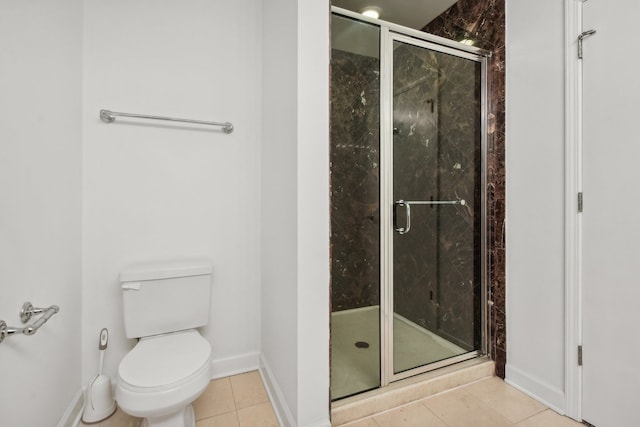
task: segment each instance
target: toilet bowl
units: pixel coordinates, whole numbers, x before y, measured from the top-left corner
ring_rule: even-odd
[[[120,362],[116,390],[116,400],[120,408],[130,415],[144,418],[143,427],[195,427],[195,417],[191,403],[202,394],[211,380],[211,344],[195,329],[209,323],[211,265],[200,262],[182,262],[168,264],[139,266],[123,271],[120,275],[124,307],[125,333],[128,338],[140,338],[135,345]]]
[[[206,388],[211,378],[211,348],[208,342],[195,330],[155,336],[141,339],[135,347],[125,357],[121,362],[118,371],[118,384],[116,390],[116,400],[123,411],[134,416],[145,418],[148,427],[171,426],[189,427],[196,424],[191,404]]]

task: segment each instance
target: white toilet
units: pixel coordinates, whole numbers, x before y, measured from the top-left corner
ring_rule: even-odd
[[[209,324],[212,265],[205,261],[192,261],[141,265],[129,268],[121,272],[120,278],[123,300],[125,333],[128,338],[139,338],[138,342],[119,364],[116,398],[119,407],[130,415],[144,418],[143,427],[195,427],[195,419],[191,403],[201,395],[211,379],[211,345],[194,329]]]

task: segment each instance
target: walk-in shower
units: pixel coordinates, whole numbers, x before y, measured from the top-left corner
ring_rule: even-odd
[[[334,400],[386,385],[403,378],[487,353],[485,254],[485,178],[488,52],[334,8],[332,20],[331,123],[331,255],[332,261],[331,396]]]

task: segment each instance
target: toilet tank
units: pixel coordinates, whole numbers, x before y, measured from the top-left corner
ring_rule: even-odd
[[[123,301],[125,333],[128,338],[137,338],[200,327],[209,324],[212,269],[211,263],[207,261],[196,260],[164,263],[154,263],[134,265],[123,270],[120,275]]]

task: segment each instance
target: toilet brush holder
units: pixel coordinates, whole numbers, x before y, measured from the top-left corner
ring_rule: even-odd
[[[100,422],[109,417],[117,410],[116,403],[112,396],[110,378],[101,374],[96,376],[92,382],[88,386],[82,418],[83,423],[88,424]]]
[[[88,386],[87,390],[82,418],[83,423],[90,424],[99,422],[111,416],[116,411],[117,407],[111,391],[111,382],[109,377],[102,374],[104,359],[104,351],[106,350],[108,342],[108,330],[104,327],[100,333],[99,342],[100,360],[98,373]]]

